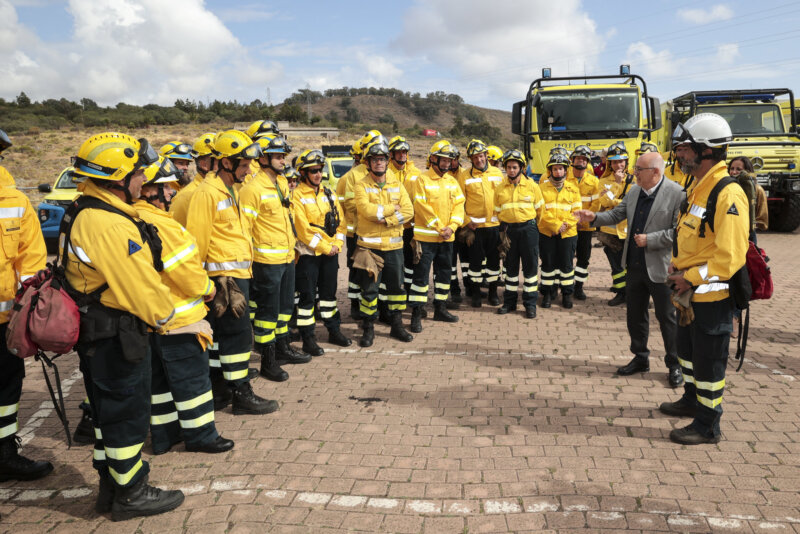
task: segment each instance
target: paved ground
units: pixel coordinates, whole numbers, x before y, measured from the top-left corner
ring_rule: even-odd
[[[688,448],[670,443],[667,436],[681,421],[660,415],[656,406],[679,395],[667,387],[662,350],[654,350],[650,375],[619,379],[612,373],[629,359],[623,309],[606,307],[610,275],[604,255],[595,248],[588,300],[569,312],[556,306],[530,322],[519,316],[499,318],[490,308],[461,311],[458,326],[445,329],[441,323],[424,322],[425,330],[409,345],[389,340],[387,327],[380,326],[373,349],[332,350],[307,365],[290,367],[291,380],[280,385],[257,379],[255,391],[282,402],[279,413],[260,417],[233,417],[229,411],[217,414],[217,424],[225,436],[236,440],[236,448],[222,457],[176,451],[150,459],[154,484],[181,489],[188,495],[182,508],[158,517],[115,523],[93,512],[97,478],[90,465],[90,447],[66,448],[37,367],[30,361],[20,412],[25,455],[52,460],[56,472],[42,481],[0,484],[0,532],[111,532],[118,534],[141,532],[302,532],[357,531],[374,532],[635,531],[800,533],[800,353],[800,337],[795,318],[800,315],[800,282],[794,270],[800,261],[798,233],[760,237],[772,260],[777,293],[771,301],[754,304],[747,362],[740,373],[728,373],[722,443]],[[77,423],[83,388],[74,357],[66,357],[60,367],[71,420]],[[651,339],[660,348],[659,332],[653,324]],[[353,334],[355,326],[348,321],[344,330]]]

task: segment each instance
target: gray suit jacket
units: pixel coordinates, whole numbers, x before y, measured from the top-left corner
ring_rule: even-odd
[[[664,176],[646,222],[644,230],[647,236],[647,246],[645,252],[645,261],[649,278],[656,283],[666,283],[668,267],[671,260],[673,237],[673,230],[677,222],[681,205],[686,195],[679,185]],[[633,221],[641,189],[638,185],[633,185],[620,203],[611,210],[597,214],[592,226],[612,226],[624,220]],[[622,266],[626,266],[628,246],[636,246],[630,231],[624,243]]]

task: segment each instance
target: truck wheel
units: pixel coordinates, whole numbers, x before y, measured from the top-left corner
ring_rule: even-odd
[[[769,230],[781,232],[792,232],[800,226],[800,195],[794,194],[785,199],[781,206],[774,215],[770,211]]]

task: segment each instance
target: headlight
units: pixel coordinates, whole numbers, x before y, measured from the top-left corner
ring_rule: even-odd
[[[44,222],[48,220],[48,210],[43,209],[39,209],[39,218],[41,222]]]
[[[800,180],[794,180],[791,185],[791,190],[794,192],[800,192]]]

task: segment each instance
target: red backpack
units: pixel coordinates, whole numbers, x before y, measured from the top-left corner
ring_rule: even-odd
[[[746,258],[746,264],[752,291],[750,300],[759,300],[772,298],[773,290],[773,284],[771,276],[771,271],[767,263],[768,259],[764,250],[758,247],[752,242],[750,242]]]

